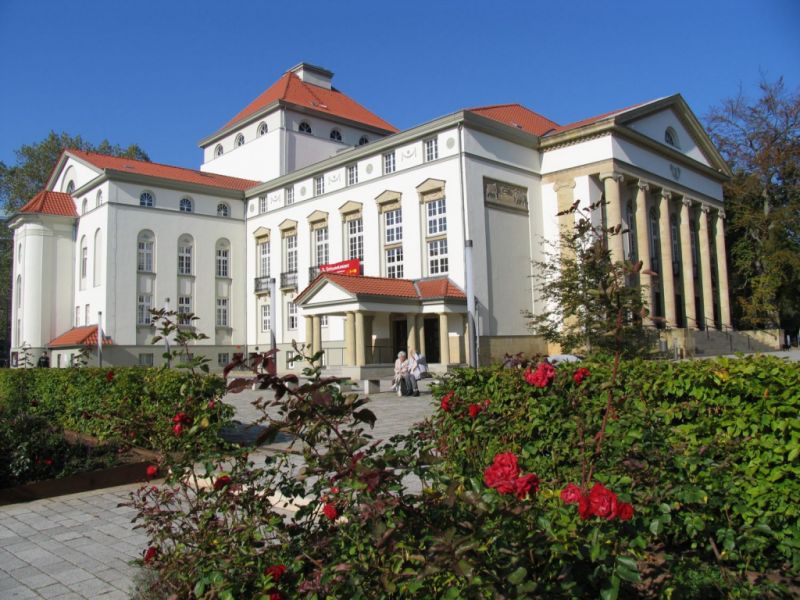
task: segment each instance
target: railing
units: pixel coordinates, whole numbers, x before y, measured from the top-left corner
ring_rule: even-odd
[[[295,270],[291,272],[287,272],[281,273],[280,282],[280,286],[282,290],[288,289],[292,289],[296,290],[298,283],[298,274]]]
[[[268,276],[262,277],[256,277],[254,280],[254,288],[256,293],[264,293],[269,292],[270,283],[272,280],[272,278]]]

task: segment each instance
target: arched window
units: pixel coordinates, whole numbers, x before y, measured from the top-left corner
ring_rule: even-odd
[[[235,141],[235,147],[239,147],[243,145],[244,145],[245,141],[244,135],[240,133],[236,136]]]
[[[223,147],[220,143],[215,148],[214,153],[214,157],[219,157],[223,155]]]
[[[154,207],[154,196],[150,191],[145,191],[140,194],[140,206],[145,207]]]
[[[79,269],[81,284],[81,289],[85,288],[85,281],[87,276],[88,266],[88,250],[86,236],[82,236],[80,243],[80,262]]]
[[[102,190],[98,190],[96,196],[96,201],[95,206],[98,207],[102,204],[103,197]]]
[[[143,230],[138,234],[137,243],[137,271],[142,272],[150,273],[154,272],[154,249],[155,237],[152,231],[148,230]]]
[[[367,136],[366,135],[362,135],[359,140],[358,144],[359,146],[367,144],[369,141]]]
[[[336,141],[341,142],[342,140],[342,136],[339,130],[337,129],[332,129],[330,133],[330,139]]]
[[[258,127],[257,132],[257,136],[262,136],[268,133],[268,127],[266,122],[261,122]]]
[[[227,278],[231,277],[230,260],[230,243],[227,239],[223,238],[216,242],[216,277]]]
[[[184,234],[178,238],[178,275],[192,275],[193,263],[193,237],[187,234]]]
[[[672,127],[668,127],[665,131],[664,139],[667,144],[672,146],[678,148],[680,147],[679,140],[677,133]]]
[[[76,186],[74,180],[70,180],[67,185],[66,189],[66,193],[71,194],[74,192]]]
[[[97,228],[94,236],[93,257],[93,286],[99,286],[102,282],[102,233],[100,228]]]
[[[299,132],[305,133],[308,134],[312,134],[312,130],[310,125],[308,122],[304,121],[302,122],[301,122],[298,128]]]
[[[86,214],[86,213],[88,210],[88,199],[86,198],[84,198],[82,202],[82,205],[81,214]]]
[[[229,206],[225,203],[219,203],[217,206],[217,216],[224,217],[229,217],[230,213],[230,211]]]
[[[180,200],[179,208],[180,212],[193,212],[193,203],[191,199],[187,197],[185,197]]]

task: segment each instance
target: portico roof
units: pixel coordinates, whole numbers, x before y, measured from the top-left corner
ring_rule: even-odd
[[[75,327],[55,338],[47,346],[51,348],[68,347],[96,346],[98,341],[97,336],[98,325],[87,326]],[[104,336],[103,345],[113,345],[112,339],[108,336]]]

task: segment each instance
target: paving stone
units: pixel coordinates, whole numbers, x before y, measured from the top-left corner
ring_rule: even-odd
[[[68,585],[91,579],[93,575],[78,566],[72,566],[74,568],[53,574],[53,577],[63,584]]]
[[[44,573],[33,576],[19,579],[20,582],[29,587],[35,590],[57,583],[57,581],[52,577]]]
[[[55,583],[55,584],[45,587],[38,589],[37,592],[44,598],[52,598],[66,594],[72,593],[65,585],[59,583]]]
[[[117,591],[115,587],[108,583],[97,578],[91,577],[93,578],[71,584],[67,584],[72,591],[81,595],[86,598],[95,598],[99,595],[113,591]]]
[[[3,591],[3,600],[22,600],[37,599],[42,598],[35,591],[23,586],[19,586]]]
[[[35,566],[44,566],[60,562],[61,558],[45,549],[37,546],[35,548],[21,551],[16,553],[17,557]]]

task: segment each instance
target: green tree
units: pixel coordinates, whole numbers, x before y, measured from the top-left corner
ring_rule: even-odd
[[[545,259],[534,263],[534,276],[539,299],[544,303],[544,310],[538,314],[528,313],[529,325],[536,334],[541,335],[549,342],[558,343],[564,351],[618,353],[624,357],[642,356],[652,351],[656,338],[656,331],[645,323],[648,314],[637,279],[643,263],[613,262],[607,241],[608,237],[624,233],[619,226],[607,230],[592,225],[591,212],[603,205],[602,201],[585,209],[578,209],[578,201],[567,211],[558,215],[577,213],[578,218],[572,231],[562,230],[560,242],[546,249]]]
[[[733,170],[733,178],[724,187],[726,218],[726,240],[730,255],[731,287],[737,300],[733,303],[735,322],[742,327],[782,327],[794,330],[800,325],[800,305],[796,302],[800,292],[800,90],[789,92],[781,78],[774,82],[762,81],[759,86],[760,96],[754,100],[747,99],[741,92],[735,97],[725,100],[706,117],[707,128],[714,142]]]

